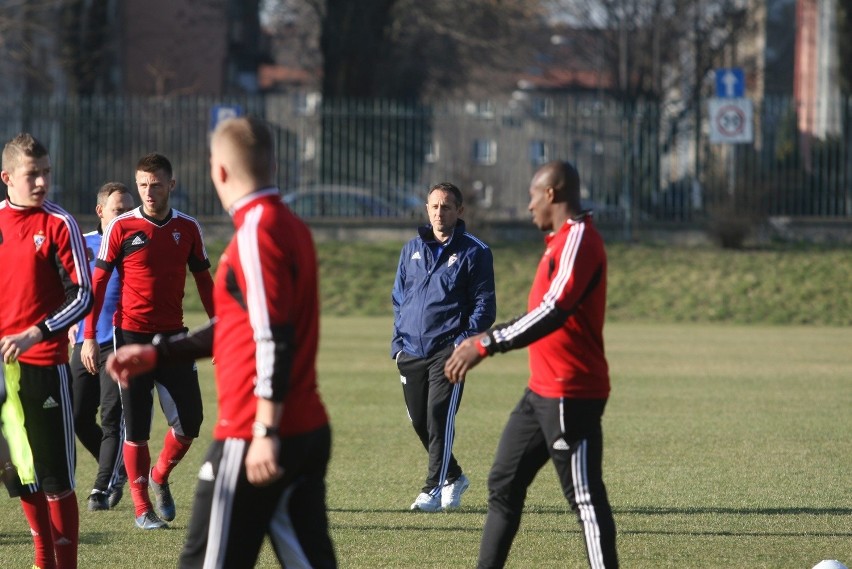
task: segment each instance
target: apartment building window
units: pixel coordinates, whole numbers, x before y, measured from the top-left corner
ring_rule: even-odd
[[[550,146],[547,142],[540,140],[532,140],[529,145],[529,159],[533,165],[541,165],[549,161],[552,154]]]
[[[438,161],[440,157],[440,146],[438,142],[439,141],[431,140],[426,143],[424,155],[424,160],[428,163],[434,163]]]
[[[314,115],[321,101],[321,94],[317,92],[299,92],[294,95],[295,99],[294,105],[297,115],[310,116]]]
[[[497,145],[496,141],[488,139],[475,139],[473,146],[473,159],[476,164],[485,165],[492,165],[496,163],[497,155]]]
[[[538,116],[543,117],[548,117],[553,115],[553,100],[550,98],[540,97],[532,98],[531,104],[533,113]]]
[[[489,100],[475,102],[471,101],[466,102],[465,107],[466,113],[477,116],[481,118],[487,118],[489,119],[494,117],[496,113],[494,103]]]
[[[303,141],[302,154],[302,160],[307,161],[313,160],[316,156],[316,142],[314,137],[310,135],[304,137]]]

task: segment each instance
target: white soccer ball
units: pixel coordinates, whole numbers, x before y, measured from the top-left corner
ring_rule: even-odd
[[[812,569],[848,569],[844,564],[837,560],[823,560],[813,567]]]

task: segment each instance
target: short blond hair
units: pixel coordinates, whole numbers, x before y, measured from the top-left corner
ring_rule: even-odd
[[[39,158],[48,155],[48,150],[43,144],[29,133],[19,133],[5,145],[2,154],[2,168],[4,171],[11,172],[20,164],[22,157],[27,156],[33,158]]]
[[[254,117],[239,117],[224,121],[217,126],[211,138],[212,143],[225,142],[229,152],[232,152],[236,167],[240,169],[254,181],[263,184],[269,184],[273,180],[275,169],[274,139],[269,125],[261,119]]]

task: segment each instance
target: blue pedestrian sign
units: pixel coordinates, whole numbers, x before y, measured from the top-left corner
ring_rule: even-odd
[[[744,97],[745,91],[745,82],[744,73],[742,68],[721,68],[715,70],[716,88],[716,96],[722,98],[740,98]]]
[[[243,115],[242,108],[238,105],[216,105],[211,108],[210,119],[210,131],[212,132],[219,123],[227,119],[239,117]]]

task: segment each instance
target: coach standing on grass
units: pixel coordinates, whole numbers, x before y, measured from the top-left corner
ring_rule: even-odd
[[[100,365],[95,356],[99,353],[97,342],[99,320],[112,270],[117,270],[120,277],[120,297],[114,318],[116,346],[152,341],[155,336],[167,337],[185,332],[183,317],[183,303],[187,266],[192,273],[203,305],[209,317],[213,315],[212,276],[200,226],[193,218],[170,207],[170,196],[175,187],[172,165],[164,155],[153,153],[141,157],[136,166],[135,178],[142,205],[115,218],[105,230],[93,273],[94,306],[85,323],[81,360],[90,373],[97,375]],[[202,401],[196,368],[192,362],[174,364],[170,362],[120,392],[126,427],[123,453],[137,527],[144,530],[163,528],[175,518],[176,510],[169,484],[169,475],[185,455],[199,433],[202,420]],[[148,442],[152,424],[153,392],[156,385],[161,407],[171,427],[164,438],[163,447],[152,469]],[[148,492],[149,484],[154,493],[158,509],[155,514]]]
[[[464,211],[461,191],[451,183],[440,183],[430,188],[427,200],[427,212],[430,224],[418,228],[418,235],[402,247],[392,293],[394,323],[390,354],[395,359],[400,374],[406,407],[413,427],[429,456],[425,484],[409,509],[430,512],[459,508],[462,494],[470,484],[452,452],[455,429],[455,416],[461,401],[462,385],[452,385],[444,375],[444,364],[455,347],[466,338],[487,329],[497,317],[492,253],[486,245],[467,231],[460,216]]]
[[[608,366],[604,353],[603,331],[606,296],[606,257],[603,241],[592,222],[590,212],[581,211],[578,173],[569,162],[551,162],[538,169],[529,187],[531,220],[539,229],[550,232],[529,296],[527,313],[510,322],[496,326],[463,342],[449,359],[444,370],[451,382],[464,382],[467,372],[489,355],[529,346],[530,376],[528,386],[505,426],[489,477],[488,511],[480,548],[478,568],[503,567],[520,523],[527,489],[548,459],[552,459],[563,490],[583,529],[589,565],[593,568],[617,568],[616,529],[602,477],[602,437],[601,420],[610,390]]]
[[[309,228],[283,204],[273,181],[275,164],[273,136],[265,123],[255,118],[236,118],[221,123],[211,136],[211,177],[224,208],[231,214],[237,232],[221,256],[214,288],[215,321],[185,337],[156,344],[121,347],[107,365],[112,375],[126,386],[129,377],[152,368],[158,362],[214,356],[219,412],[212,443],[201,469],[189,531],[179,564],[181,568],[211,567],[242,568],[254,566],[265,535],[269,536],[282,567],[336,568],[334,548],[328,532],[325,475],[330,455],[331,434],[327,415],[317,389],[316,359],[319,329],[319,298],[316,254]]]
[[[75,431],[80,442],[93,456],[98,463],[98,469],[93,488],[88,498],[88,511],[100,511],[114,508],[121,499],[126,478],[122,452],[123,436],[122,428],[123,420],[119,389],[102,365],[99,374],[91,374],[83,364],[84,326],[82,322],[69,328],[69,339],[72,343],[71,362],[73,403]],[[95,211],[98,218],[97,227],[84,235],[90,267],[93,269],[104,231],[114,218],[133,208],[134,202],[129,189],[121,182],[107,182],[98,190]],[[86,347],[93,351],[87,356],[101,365],[114,350],[113,317],[119,297],[120,289],[118,274],[114,272],[107,284],[104,303],[99,322],[97,343],[85,343]],[[96,417],[99,406],[101,422],[99,426]]]

